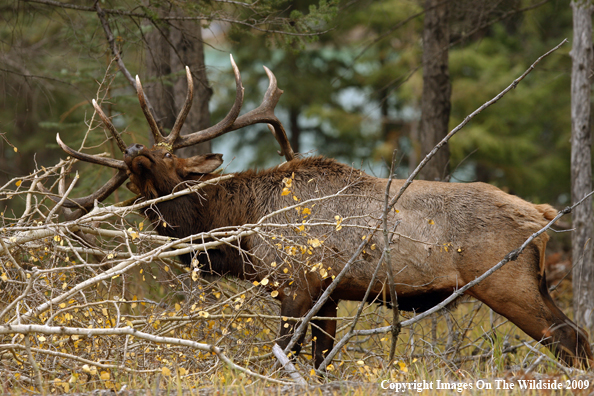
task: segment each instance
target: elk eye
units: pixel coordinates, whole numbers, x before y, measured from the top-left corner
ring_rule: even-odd
[[[164,157],[167,158],[171,158],[172,157],[171,153],[167,152]]]

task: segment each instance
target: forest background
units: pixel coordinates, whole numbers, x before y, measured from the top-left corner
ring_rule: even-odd
[[[262,65],[267,65],[275,74],[284,93],[276,112],[285,125],[295,151],[325,155],[369,169],[378,176],[385,176],[393,150],[397,148],[398,175],[405,178],[420,156],[420,101],[422,89],[422,59],[423,4],[417,1],[397,0],[391,1],[354,1],[315,8],[314,2],[285,2],[277,16],[289,20],[310,15],[311,20],[302,22],[318,36],[264,32],[240,24],[223,22],[216,19],[203,21],[207,94],[196,99],[203,102],[213,93],[209,105],[212,124],[224,116],[233,101],[234,87],[227,53],[232,53],[240,68],[246,89],[246,109],[255,107],[267,85]],[[31,172],[35,165],[53,164],[63,155],[54,139],[57,131],[71,147],[80,147],[92,109],[91,102],[106,72],[113,80],[108,91],[101,94],[108,98],[117,126],[126,128],[127,142],[148,140],[147,128],[132,88],[117,70],[96,13],[56,7],[38,2],[16,2],[3,6],[0,51],[0,122],[2,135],[12,144],[3,143],[0,162],[3,181]],[[457,182],[484,181],[529,200],[563,206],[570,202],[570,45],[565,45],[529,76],[517,90],[478,117],[451,140],[449,171]],[[543,53],[571,35],[572,17],[567,1],[455,1],[450,6],[449,72],[452,85],[450,126],[456,126],[463,118],[506,86]],[[220,137],[212,142],[212,152],[223,152],[231,171],[278,164],[275,141],[262,126]],[[143,25],[129,16],[111,16],[113,28],[128,69],[149,84],[147,60],[155,51],[146,48],[151,35],[161,24]],[[95,171],[76,188],[92,188],[107,176]],[[182,66],[160,79],[171,86],[184,75]],[[194,29],[185,31],[187,41],[199,40]],[[92,135],[88,146],[99,145],[104,138]]]

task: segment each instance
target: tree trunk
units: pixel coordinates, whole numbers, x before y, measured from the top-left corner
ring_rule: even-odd
[[[451,93],[451,85],[449,76],[448,59],[449,34],[448,19],[448,3],[441,0],[425,0],[425,13],[423,37],[423,54],[422,58],[423,70],[423,89],[421,101],[421,119],[419,129],[419,134],[421,149],[421,158],[428,154],[434,147],[448,132],[448,127],[451,105],[450,101]],[[423,169],[419,174],[419,178],[427,180],[443,180],[448,173],[449,153],[449,147],[446,145],[439,150],[435,156]]]
[[[210,124],[210,115],[208,106],[212,91],[208,83],[204,58],[204,51],[200,23],[195,21],[177,21],[168,26],[160,26],[152,30],[147,36],[148,44],[146,62],[148,75],[152,82],[146,85],[146,91],[157,114],[159,125],[168,133],[174,125],[175,120],[185,101],[187,85],[185,70],[186,65],[190,67],[194,81],[194,99],[192,107],[181,131],[183,135],[207,128]],[[185,157],[212,152],[210,141],[198,145],[181,149],[176,152],[177,156]]]
[[[293,151],[297,153],[300,152],[300,143],[301,129],[299,124],[298,119],[300,112],[298,108],[292,107],[289,109],[290,129],[290,143]]]
[[[570,54],[572,59],[571,98],[572,132],[571,143],[571,168],[572,202],[576,203],[592,190],[592,176],[590,115],[591,109],[590,99],[591,85],[590,76],[593,66],[592,41],[592,16],[593,8],[590,1],[574,1],[571,4],[573,11],[573,46]],[[572,216],[573,227],[572,240],[573,300],[575,322],[579,325],[585,327],[591,334],[594,329],[594,268],[592,242],[594,224],[593,221],[592,198],[590,198],[574,209]]]

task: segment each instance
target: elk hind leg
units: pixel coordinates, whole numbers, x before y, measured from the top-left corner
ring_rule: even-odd
[[[532,255],[527,251],[521,256],[517,262],[512,262],[470,290],[469,294],[477,298],[508,319],[530,336],[548,347],[561,360],[571,366],[591,366],[594,361],[588,341],[588,334],[568,318],[556,305],[549,294],[544,271],[540,272],[540,253],[538,247],[532,246],[536,253]],[[539,258],[535,263],[535,256]]]

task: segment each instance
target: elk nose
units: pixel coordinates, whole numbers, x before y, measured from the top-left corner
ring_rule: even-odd
[[[145,147],[141,144],[136,143],[131,145],[125,149],[124,154],[129,156],[134,157]]]

